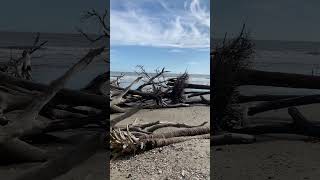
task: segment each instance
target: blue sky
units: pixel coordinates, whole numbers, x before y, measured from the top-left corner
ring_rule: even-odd
[[[111,71],[134,71],[137,65],[143,65],[147,71],[152,71],[158,68],[165,67],[170,71],[176,73],[184,72],[186,69],[189,73],[204,74],[209,74],[210,66],[209,67],[210,27],[210,11],[209,0],[137,0],[133,1],[123,0],[111,0],[110,4],[111,48],[110,56],[111,58]]]

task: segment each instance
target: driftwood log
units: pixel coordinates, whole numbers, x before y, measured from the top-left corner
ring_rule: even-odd
[[[66,104],[76,106],[86,105],[101,109],[107,108],[109,105],[108,106],[109,99],[105,97],[93,94],[89,94],[84,92],[74,90],[66,89],[62,89],[62,90],[58,92],[56,96],[53,99],[54,102],[58,102],[62,104]],[[0,85],[7,86],[8,84],[11,85],[21,87],[30,91],[37,91],[41,92],[47,90],[49,86],[44,84],[36,83],[29,81],[19,79],[0,72]]]
[[[239,85],[247,85],[268,86],[284,87],[295,88],[320,89],[320,76],[305,75],[299,74],[290,73],[274,72],[269,72],[249,69],[245,69],[238,73],[238,79]]]
[[[33,146],[20,140],[19,137],[34,135],[42,133],[45,128],[49,126],[50,122],[44,121],[37,118],[41,110],[64,86],[71,76],[78,72],[87,66],[94,58],[102,53],[105,47],[93,50],[92,50],[83,58],[70,69],[62,76],[56,80],[50,83],[47,89],[43,92],[33,97],[29,104],[16,118],[11,120],[8,124],[0,127],[0,147],[7,151],[9,156],[13,157],[17,157],[25,161],[36,160],[42,160],[46,159],[46,155],[43,154],[39,148]]]
[[[318,103],[320,102],[320,95],[308,95],[310,96],[305,96],[297,97],[286,99],[282,99],[268,102],[264,102],[252,107],[249,107],[248,111],[248,115],[252,115],[263,112],[273,110],[284,108],[287,108],[293,106],[305,105],[309,104]]]
[[[289,107],[288,110],[289,115],[292,117],[293,121],[292,123],[281,124],[259,125],[250,126],[242,128],[236,129],[232,129],[231,132],[238,133],[242,133],[254,135],[265,134],[273,133],[282,134],[296,134],[309,136],[316,137],[320,137],[320,126],[319,126],[308,121],[306,117],[304,117],[298,109],[294,107]]]

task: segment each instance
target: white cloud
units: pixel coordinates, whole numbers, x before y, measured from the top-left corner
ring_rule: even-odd
[[[184,51],[180,49],[179,49],[170,49],[169,52],[176,53],[180,53]]]
[[[172,1],[157,0],[158,4],[163,10],[159,13],[147,13],[143,8],[136,5],[134,6],[128,4],[124,10],[111,9],[110,18],[111,16],[111,45],[132,45],[149,46],[162,47],[185,48],[209,48],[210,40],[209,28],[210,26],[210,13],[205,8],[201,7],[199,0],[185,1],[185,9],[183,6],[178,9],[169,9],[171,8],[167,3]]]

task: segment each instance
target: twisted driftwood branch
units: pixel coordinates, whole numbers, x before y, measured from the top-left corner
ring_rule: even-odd
[[[49,122],[41,121],[37,119],[38,115],[40,111],[55,95],[59,90],[61,90],[66,83],[71,77],[71,76],[80,71],[88,65],[96,56],[101,54],[104,48],[100,48],[98,49],[92,50],[83,58],[70,69],[62,76],[50,84],[48,89],[43,93],[33,98],[29,106],[21,113],[17,117],[17,118],[10,123],[4,126],[0,127],[0,146],[8,148],[12,152],[17,152],[17,147],[24,149],[35,149],[35,153],[41,152],[36,147],[32,147],[28,148],[29,145],[25,143],[17,138],[28,135],[36,134],[40,132],[49,125]],[[43,158],[43,152],[38,154],[32,154],[40,159]]]

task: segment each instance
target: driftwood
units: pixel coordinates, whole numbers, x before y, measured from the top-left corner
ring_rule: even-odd
[[[256,70],[251,70],[247,69],[245,70],[244,70],[239,73],[238,80],[240,85],[249,85],[270,86],[282,87],[299,88],[316,89],[320,89],[320,77],[318,76],[306,75],[290,73],[272,72],[268,72]]]
[[[294,98],[298,97],[302,97],[304,95],[274,95],[263,94],[259,95],[249,96],[243,95],[239,95],[238,97],[238,101],[239,103],[243,103],[259,101],[272,101],[284,99]]]
[[[62,104],[67,104],[77,106],[86,105],[101,109],[106,108],[110,105],[108,105],[109,99],[107,98],[102,96],[96,95],[74,90],[66,89],[62,89],[62,90],[58,92],[56,96],[53,99],[54,102],[58,102]],[[38,91],[42,92],[48,89],[48,85],[46,85],[29,81],[22,80],[8,75],[0,72],[0,85],[6,86],[8,84],[20,87],[22,87],[27,90],[32,91]]]
[[[208,85],[193,84],[186,83],[185,86],[185,88],[196,89],[203,89],[210,90],[210,86]],[[173,83],[172,82],[168,82],[168,85],[173,85]]]
[[[4,148],[9,154],[12,153],[16,157],[26,160],[44,160],[46,156],[37,148],[25,143],[17,138],[24,136],[28,136],[40,133],[44,129],[48,126],[49,122],[44,121],[40,121],[37,117],[40,111],[55,95],[59,90],[61,90],[66,83],[71,77],[71,76],[79,71],[85,67],[98,55],[102,52],[104,48],[100,48],[91,51],[83,58],[62,76],[50,84],[47,90],[40,94],[36,96],[34,96],[28,106],[18,116],[5,126],[0,127],[0,146]]]
[[[30,57],[33,53],[39,49],[40,49],[49,41],[45,41],[41,43],[40,42],[40,33],[37,33],[37,34],[34,41],[32,46],[23,46],[13,47],[9,47],[10,49],[14,48],[23,50],[22,56],[18,59],[14,59],[11,54],[10,60],[2,67],[0,67],[0,71],[1,71],[16,77],[25,79],[30,80],[32,79],[31,72],[32,70],[31,65],[31,61]]]
[[[102,90],[104,84],[108,81],[109,81],[110,76],[109,72],[105,72],[107,73],[104,73],[98,76],[92,80],[89,84],[85,86],[86,87],[82,89],[83,91],[91,94],[103,95],[104,94],[103,89]]]
[[[263,112],[271,110],[273,110],[290,107],[293,106],[305,105],[309,104],[318,103],[320,102],[320,96],[318,95],[311,95],[307,96],[297,97],[286,99],[284,99],[267,102],[262,103],[248,109],[248,115],[252,115]]]
[[[218,145],[236,144],[247,144],[252,143],[256,141],[256,139],[254,136],[245,134],[229,133],[222,133],[224,134],[215,135],[210,138],[211,145],[217,146]]]
[[[108,115],[110,100],[108,96],[109,91],[105,84],[109,84],[109,72],[99,75],[89,83],[85,88],[77,90],[65,89],[63,88],[73,75],[81,71],[85,68],[98,56],[106,51],[105,44],[92,46],[87,54],[76,63],[60,77],[48,84],[36,83],[32,81],[31,71],[32,71],[30,55],[39,49],[43,49],[47,41],[40,42],[40,34],[38,33],[32,45],[33,46],[18,46],[19,50],[23,50],[22,57],[13,57],[12,54],[8,63],[1,64],[0,71],[0,164],[25,163],[37,162],[38,166],[32,164],[33,168],[22,175],[18,175],[15,179],[19,180],[36,179],[52,179],[66,172],[95,153],[105,142],[106,135],[105,130],[110,128]],[[52,142],[61,143],[76,146],[71,149],[67,146],[67,151],[52,152],[48,143]],[[99,21],[103,29],[102,34],[105,38],[109,38],[109,29],[106,22]],[[102,21],[106,21],[106,15],[100,16],[96,11],[92,10],[90,17],[97,18],[102,17]],[[71,133],[70,139],[65,137],[67,134],[62,131],[66,130]],[[72,139],[79,141],[80,143],[76,145]],[[84,132],[91,134],[83,136]],[[43,149],[48,148],[48,152]]]
[[[266,95],[246,96],[240,95],[237,91],[238,87],[244,85],[267,86],[295,88],[320,89],[320,76],[314,76],[290,73],[274,72],[269,72],[250,69],[250,56],[253,52],[252,45],[247,37],[242,30],[239,36],[226,43],[226,39],[224,39],[223,45],[214,49],[211,53],[212,68],[214,73],[213,78],[213,121],[212,123],[214,136],[210,137],[214,145],[221,144],[230,144],[247,142],[254,142],[254,135],[270,133],[275,133],[296,134],[315,137],[320,137],[320,130],[318,125],[307,120],[294,106],[306,105],[320,102],[319,95]],[[230,126],[225,125],[229,122],[241,120],[240,116],[253,115],[272,110],[281,109],[288,108],[288,114],[293,118],[293,123],[287,123],[251,125],[244,127],[236,127],[234,123]],[[234,107],[241,107],[240,103],[254,102],[255,101],[267,101],[248,108],[248,112],[238,113]],[[230,133],[238,133],[235,135],[227,135]]]
[[[245,25],[243,25],[242,29],[239,35],[235,38],[227,41],[226,37],[221,45],[216,45],[214,49],[210,52],[211,66],[211,71],[214,73],[212,77],[213,95],[213,104],[212,115],[211,117],[213,122],[212,125],[214,134],[229,128],[231,121],[239,121],[234,118],[237,114],[233,106],[237,102],[237,98],[238,92],[237,93],[238,81],[237,83],[238,73],[248,68],[250,64],[250,59],[254,53],[252,41],[248,37],[250,36],[245,31]]]
[[[192,92],[189,96],[188,94],[188,98],[197,96],[201,96],[205,95],[210,94],[210,91],[205,91],[207,92]]]
[[[84,21],[91,19],[94,19],[99,22],[98,23],[100,27],[100,30],[101,34],[96,37],[92,37],[79,28],[77,28],[78,32],[83,35],[86,39],[93,43],[98,41],[110,38],[110,29],[107,22],[108,16],[109,16],[108,11],[106,8],[102,14],[101,14],[94,9],[93,9],[89,11],[88,11],[84,14],[83,15],[81,19]]]
[[[39,167],[36,167],[26,172],[25,173],[14,178],[16,180],[32,180],[36,179],[41,180],[45,180],[52,179],[62,174],[67,172],[73,168],[73,167],[87,159],[96,152],[98,148],[102,146],[101,143],[101,133],[96,133],[87,137],[81,137],[82,141],[75,147],[68,151],[49,161],[45,163]]]
[[[242,128],[236,129],[232,129],[231,132],[248,134],[255,135],[274,133],[281,134],[296,134],[309,136],[316,137],[320,137],[320,126],[314,124],[309,121],[300,113],[298,109],[294,107],[289,107],[288,110],[289,115],[293,118],[293,123],[280,124],[260,125],[250,126]]]
[[[45,161],[49,158],[48,157],[47,153],[43,150],[18,139],[13,139],[6,142],[7,143],[2,143],[0,146],[0,160],[1,158],[0,164],[9,164],[13,163],[30,162],[40,162]]]
[[[185,141],[193,139],[210,139],[210,127],[201,126],[205,124],[205,123],[198,126],[191,126],[182,124],[170,123],[162,123],[166,126],[160,126],[159,122],[152,122],[154,123],[140,124],[136,124],[130,125],[131,127],[127,126],[126,130],[116,129],[112,129],[111,133],[111,137],[110,141],[112,154],[114,158],[120,155],[140,153],[151,149],[168,145]],[[159,129],[165,127],[188,127],[185,129],[177,130],[169,132],[164,133],[150,134],[154,129]],[[148,131],[144,128],[147,128],[151,131]]]

